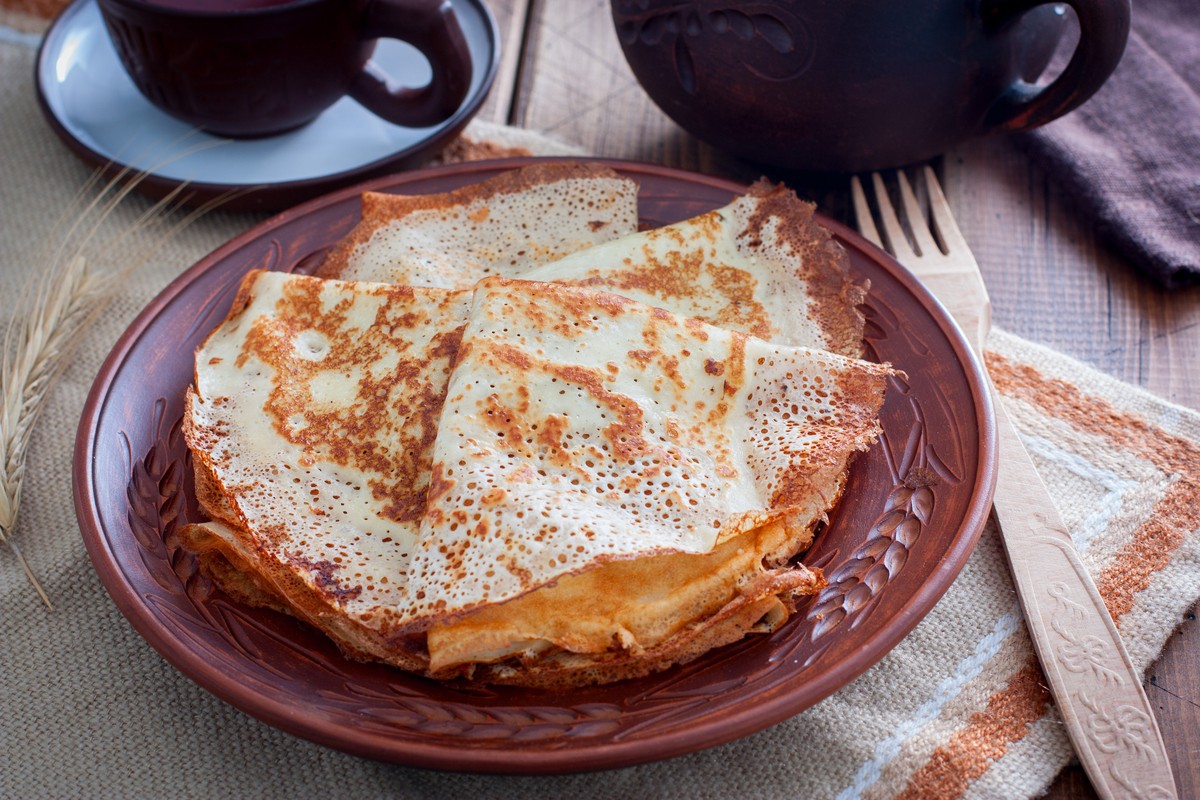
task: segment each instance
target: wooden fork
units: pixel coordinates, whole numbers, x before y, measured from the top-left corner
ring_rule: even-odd
[[[1103,798],[1177,798],[1173,775],[1152,708],[1100,594],[1084,568],[1053,501],[1020,440],[993,385],[991,390],[997,420],[999,463],[994,506],[1018,595],[1038,657],[1075,749],[1097,793]],[[922,170],[930,208],[928,224],[905,173],[897,172],[902,207],[912,239],[911,245],[879,173],[871,175],[883,236],[879,235],[861,182],[854,176],[851,186],[858,227],[863,236],[891,253],[917,276],[953,316],[982,363],[990,319],[990,302],[978,266],[955,222],[932,168]]]

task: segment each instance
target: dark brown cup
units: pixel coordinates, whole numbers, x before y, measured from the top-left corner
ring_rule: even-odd
[[[407,127],[427,127],[444,121],[456,111],[469,90],[472,68],[467,43],[448,0],[99,0],[99,8],[124,66],[143,95],[163,111],[205,131],[226,137],[257,137],[283,133],[308,123],[346,94],[383,119]],[[370,60],[378,37],[400,39],[418,48],[431,64],[433,78],[423,87],[395,88]]]
[[[1031,0],[761,0],[740,3],[733,0],[612,0],[612,13],[621,46],[635,76],[656,104],[687,131],[724,150],[757,163],[811,171],[850,172],[898,166],[928,159],[965,140],[994,131],[1028,129],[1050,121],[1080,105],[1106,81],[1122,55],[1129,30],[1130,0],[1065,0],[1079,18],[1080,40],[1066,69],[1046,86],[1031,83],[1046,65],[1068,22],[1057,8]]]

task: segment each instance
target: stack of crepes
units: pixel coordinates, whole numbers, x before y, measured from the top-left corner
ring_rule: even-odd
[[[846,254],[813,219],[813,208],[784,188],[761,182],[726,207],[668,227],[638,232],[637,184],[602,166],[547,162],[445,194],[425,196],[364,195],[362,221],[312,276],[257,271],[246,276],[228,317],[196,352],[195,384],[188,392],[184,429],[195,466],[198,500],[211,521],[187,527],[184,542],[216,585],[239,600],[288,612],[322,630],[351,658],[380,661],[438,679],[559,687],[626,679],[690,660],[714,647],[778,627],[824,579],[797,559],[842,493],[850,460],[876,440],[888,366],[861,361],[864,287],[851,281]]]

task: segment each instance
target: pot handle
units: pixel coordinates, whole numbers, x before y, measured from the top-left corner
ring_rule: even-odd
[[[432,77],[427,85],[420,87],[398,87],[373,61],[369,61],[350,86],[349,96],[386,121],[406,127],[426,127],[441,123],[453,115],[467,95],[472,75],[472,62],[466,39],[449,0],[374,0],[366,8],[360,21],[359,34],[362,39],[391,38],[402,40],[416,47],[428,60],[432,68]]]
[[[1014,131],[1030,129],[1051,121],[1073,110],[1093,95],[1114,71],[1124,51],[1130,27],[1130,0],[1064,0],[1075,12],[1080,30],[1079,42],[1067,66],[1061,74],[1047,86],[1041,87],[1018,79],[989,110],[986,123],[989,128]],[[1044,0],[985,0],[982,9],[983,19],[992,29],[1002,28],[1027,11],[1044,4]]]

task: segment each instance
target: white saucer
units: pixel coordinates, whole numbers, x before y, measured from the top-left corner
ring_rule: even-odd
[[[139,187],[157,197],[186,182],[195,202],[234,192],[237,197],[224,208],[279,209],[344,185],[420,163],[460,131],[482,104],[495,76],[499,59],[498,34],[494,18],[481,0],[451,0],[468,43],[474,67],[469,94],[452,118],[430,128],[404,128],[381,120],[349,98],[343,98],[306,127],[279,136],[249,140],[232,140],[208,135],[160,111],[141,95],[123,68],[101,18],[96,0],[76,0],[54,21],[39,50],[36,74],[39,100],[57,134],[86,162],[113,172],[127,167],[150,175]],[[427,61],[413,46],[395,40],[380,40],[373,58],[389,76],[406,85],[422,85],[431,75]]]

